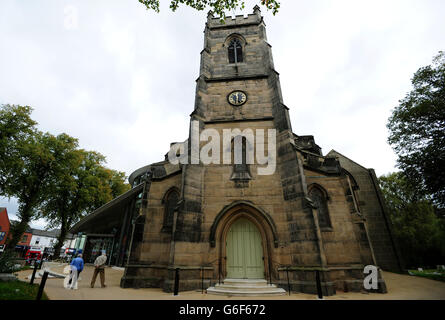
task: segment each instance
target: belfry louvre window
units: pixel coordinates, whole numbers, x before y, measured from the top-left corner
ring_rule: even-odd
[[[244,137],[236,137],[232,142],[232,149],[234,168],[234,172],[248,172],[247,159],[247,152],[246,148],[247,144],[247,139]],[[236,138],[241,139],[241,148],[235,148]],[[239,151],[241,151],[241,156],[239,155]],[[242,149],[240,150],[235,150],[237,149]]]
[[[230,63],[236,63],[241,62],[243,61],[242,48],[241,42],[237,39],[233,39],[230,43],[228,48],[229,62]]]
[[[317,208],[318,214],[318,219],[320,228],[330,228],[331,226],[331,221],[330,221],[328,209],[326,196],[324,192],[317,187],[313,187],[309,192],[309,196],[312,200]]]
[[[231,150],[233,169],[231,180],[234,180],[236,182],[248,182],[251,178],[249,167],[247,161],[247,154],[248,150],[246,137],[242,136],[236,136],[232,141]],[[244,183],[238,186],[244,185],[248,186]]]

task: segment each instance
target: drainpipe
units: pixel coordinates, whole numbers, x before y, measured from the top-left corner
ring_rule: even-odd
[[[114,250],[115,236],[114,234],[113,239],[113,240],[110,252],[108,266],[112,265],[111,264],[112,255]]]
[[[129,262],[131,254],[132,247],[133,241],[134,232],[135,228],[135,224],[137,217],[133,219],[132,220],[132,229],[130,242],[129,247],[129,251],[126,264],[125,269],[126,270],[129,264]]]
[[[127,229],[128,221],[128,217],[130,209],[132,205],[132,200],[126,207],[125,213],[120,232],[119,239],[117,246],[118,250],[116,262],[115,263],[118,267],[121,262],[121,254],[123,247],[122,249],[122,244],[125,231]]]
[[[175,235],[177,223],[178,212],[179,206],[183,203],[184,199],[185,177],[187,164],[183,164],[182,167],[181,187],[180,194],[181,192],[180,198],[175,209],[174,208],[173,221],[171,236],[170,252],[169,257],[169,265],[172,266],[174,265],[175,247]]]
[[[147,191],[147,184],[151,183],[151,171],[147,171],[146,175],[145,176],[145,181],[142,194],[141,202],[141,206],[140,206],[138,215],[134,218],[132,220],[132,229],[130,242],[129,247],[129,252],[126,265],[128,266],[130,260],[133,242],[135,228],[137,219],[141,214],[144,203],[146,207],[147,200],[149,199],[145,199],[145,203],[144,202],[144,198]],[[126,276],[127,268],[125,268],[124,278]]]
[[[174,211],[173,219],[173,223],[171,235],[170,255],[169,258],[169,263],[172,267],[174,265],[175,247],[175,236],[178,212],[178,208],[176,207]]]

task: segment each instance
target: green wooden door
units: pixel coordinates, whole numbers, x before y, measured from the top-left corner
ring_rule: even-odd
[[[257,228],[253,223],[246,219],[238,219],[231,227],[228,233],[226,241],[227,271],[227,278],[233,278],[264,279],[264,274],[263,251],[262,245],[261,236]]]

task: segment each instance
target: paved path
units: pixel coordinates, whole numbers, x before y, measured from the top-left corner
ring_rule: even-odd
[[[206,294],[201,294],[201,291],[180,292],[178,296],[174,296],[170,293],[166,293],[159,289],[150,288],[138,289],[124,289],[119,287],[120,281],[124,271],[111,268],[105,268],[106,288],[101,288],[99,276],[97,277],[95,288],[90,288],[90,283],[93,272],[93,266],[86,266],[84,270],[81,274],[81,279],[78,284],[78,290],[68,290],[63,287],[63,279],[53,278],[47,280],[45,290],[50,300],[170,300],[174,299],[183,300],[259,300],[263,299],[272,300],[315,300],[317,295],[303,294],[302,293],[283,296],[271,297],[228,297]],[[445,300],[445,282],[441,282],[407,275],[403,275],[387,272],[383,272],[383,276],[386,282],[388,290],[387,294],[346,293],[340,292],[333,296],[325,297],[326,300],[344,300],[383,299],[387,300],[394,299],[415,299],[413,300],[426,299]],[[19,272],[19,279],[27,282],[26,277],[32,273],[32,270]],[[59,273],[63,273],[63,265],[52,269],[52,271]],[[40,283],[40,279],[36,279],[34,283]]]

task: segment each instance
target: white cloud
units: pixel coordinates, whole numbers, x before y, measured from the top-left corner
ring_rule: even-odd
[[[189,115],[194,109],[195,81],[198,75],[206,12],[198,12],[181,6],[176,13],[169,12],[168,1],[161,1],[161,14],[148,11],[136,0],[120,1],[93,1],[79,0],[32,2],[6,0],[0,2],[0,103],[28,104],[35,108],[33,115],[42,129],[55,134],[65,132],[79,139],[81,147],[102,152],[107,158],[109,167],[129,173],[149,163],[162,160],[171,142],[187,138]],[[443,1],[340,1],[282,1],[281,11],[275,16],[263,8],[269,42],[272,46],[275,65],[280,77],[284,101],[289,108],[294,133],[313,135],[325,153],[334,148],[367,167],[375,168],[378,175],[394,170],[396,157],[387,143],[386,122],[392,109],[410,88],[410,78],[419,67],[430,64],[433,56],[445,46],[443,13],[445,6]],[[66,6],[75,6],[78,20],[76,28],[66,29]],[[234,14],[249,13],[258,1],[247,1],[246,10]]]

